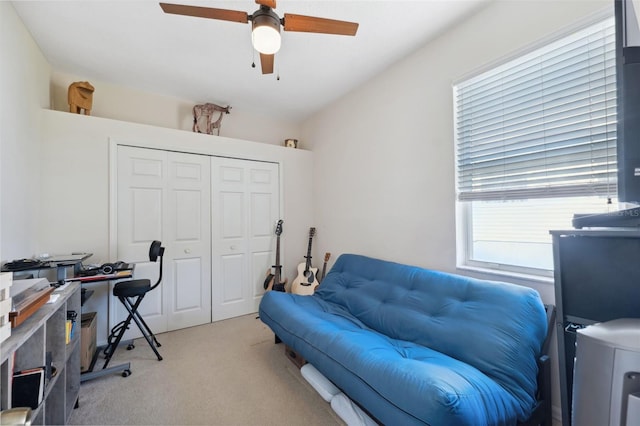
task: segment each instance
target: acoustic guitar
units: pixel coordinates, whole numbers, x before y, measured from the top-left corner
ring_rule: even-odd
[[[276,227],[275,234],[277,238],[276,241],[276,248],[275,265],[272,266],[273,270],[273,273],[271,273],[271,267],[267,272],[266,278],[264,282],[264,287],[266,291],[279,291],[284,292],[287,280],[281,281],[281,271],[282,267],[280,264],[280,236],[282,232],[283,228],[282,229],[283,220],[278,220]]]
[[[298,275],[294,280],[291,287],[291,292],[295,294],[304,295],[312,295],[319,284],[317,277],[317,273],[318,269],[311,266],[311,257],[312,240],[315,234],[315,227],[310,228],[307,256],[305,256],[306,262],[298,264]]]
[[[326,270],[328,262],[330,258],[331,254],[330,252],[326,252],[324,257],[324,261],[321,276],[318,282],[322,282],[323,281],[326,274]]]

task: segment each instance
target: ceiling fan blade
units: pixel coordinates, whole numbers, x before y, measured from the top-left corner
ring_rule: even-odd
[[[284,30],[287,31],[306,32],[354,36],[356,34],[359,24],[351,22],[308,16],[284,13]]]
[[[165,13],[212,19],[222,20],[243,23],[248,23],[248,15],[246,12],[240,11],[193,6],[183,5],[179,4],[159,3]]]
[[[261,52],[260,56],[262,72],[262,74],[271,74],[273,73],[274,65],[274,59],[275,55],[273,54],[262,54]]]
[[[259,5],[268,7],[274,9],[276,8],[276,0],[255,0],[255,3],[259,4]]]

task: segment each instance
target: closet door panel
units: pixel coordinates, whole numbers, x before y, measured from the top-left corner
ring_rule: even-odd
[[[261,297],[264,292],[263,285],[266,273],[274,262],[275,239],[274,232],[275,224],[278,220],[279,202],[278,164],[214,157],[212,161],[212,205],[213,241],[212,318],[218,320],[256,312]]]
[[[119,259],[136,262],[134,278],[149,278],[153,284],[157,281],[159,264],[148,260],[148,251],[152,240],[160,240],[165,248],[163,276],[161,285],[146,295],[140,309],[143,317],[155,333],[211,322],[210,227],[210,162],[208,156],[178,153],[134,147],[118,146],[117,181],[117,228],[118,242],[117,253]],[[126,312],[118,300],[112,297],[110,304],[110,326],[114,325],[126,317]],[[136,326],[127,331],[127,337],[141,336]]]
[[[132,226],[132,240],[129,242],[143,243],[157,239],[157,236],[162,235],[162,214],[148,214],[151,212],[162,212],[162,202],[163,198],[162,189],[154,188],[131,188],[132,206],[130,222]]]
[[[246,262],[243,255],[238,255],[230,254],[222,257],[222,293],[221,302],[226,305],[231,306],[227,309],[232,309],[232,305],[243,302],[244,298],[243,287],[243,282],[246,275],[244,271]]]
[[[240,242],[244,240],[245,236],[245,209],[244,194],[241,192],[224,191],[219,193],[219,202],[215,214],[220,215],[220,240],[228,242],[236,240]]]
[[[176,292],[176,296],[173,303],[172,311],[176,313],[184,313],[199,309],[202,305],[202,299],[207,297],[202,294],[200,286],[196,287],[190,291],[180,291]],[[201,282],[202,278],[200,272],[202,268],[200,259],[179,259],[174,262],[175,278],[174,282]]]
[[[211,297],[210,250],[211,233],[210,222],[210,160],[208,156],[177,153],[168,153],[168,162],[169,178],[168,183],[169,203],[169,216],[165,225],[167,238],[166,246],[172,260],[173,278],[165,288],[167,299],[170,303],[168,307],[168,329],[173,330],[211,322]]]
[[[251,283],[250,294],[251,298],[259,301],[265,291],[264,288],[264,282],[267,272],[274,263],[275,257],[275,251],[268,250],[260,252],[255,252],[252,254],[251,265],[251,277],[253,277],[250,282]],[[252,305],[252,309],[258,309]]]
[[[275,225],[279,218],[279,171],[277,163],[248,162],[248,194],[250,206],[249,240],[251,264],[250,270],[248,308],[250,313],[258,310],[259,304],[264,291],[263,285],[266,271],[271,269],[275,259],[275,239],[274,235]]]
[[[167,178],[166,152],[156,151],[124,146],[119,146],[117,153],[117,260],[135,263],[134,279],[149,279],[154,284],[158,277],[158,264],[149,260],[148,254],[150,245],[153,240],[163,240],[165,236],[164,225],[167,215],[165,189]],[[154,332],[162,332],[167,330],[166,301],[163,292],[158,288],[146,296],[139,308],[140,313]],[[109,328],[126,318],[127,312],[118,299],[112,296],[114,282],[109,282]],[[135,325],[125,332],[125,339],[142,336]]]

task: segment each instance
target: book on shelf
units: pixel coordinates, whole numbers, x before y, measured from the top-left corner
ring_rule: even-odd
[[[44,392],[45,367],[38,367],[36,368],[24,370],[14,373],[12,383],[12,407],[30,407],[35,410],[43,400]]]
[[[66,326],[65,333],[65,340],[66,344],[70,343],[74,336],[76,325],[77,312],[70,309],[67,313],[67,319],[65,325]]]

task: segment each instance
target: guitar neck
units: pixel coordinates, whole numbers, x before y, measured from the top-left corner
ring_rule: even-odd
[[[311,257],[312,239],[313,237],[310,236],[308,246],[307,256],[305,256],[306,258],[306,264],[305,271],[307,271],[308,272],[311,267],[311,263],[312,255]]]
[[[325,254],[324,261],[321,276],[321,278],[319,279],[323,280],[325,276],[326,272],[326,270],[330,256],[330,253],[328,252],[326,253]]]
[[[280,254],[280,237],[278,234],[277,238],[276,251],[276,256],[274,268],[274,283],[279,284],[281,280],[280,274],[281,276]]]

